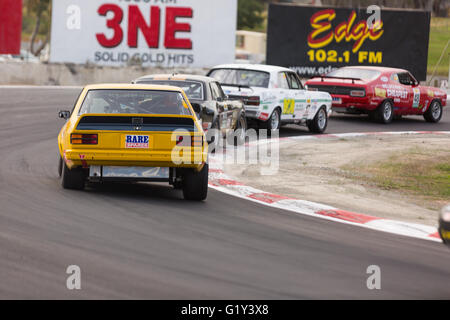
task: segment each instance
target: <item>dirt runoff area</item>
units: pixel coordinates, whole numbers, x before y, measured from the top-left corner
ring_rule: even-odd
[[[229,164],[225,165],[225,173],[248,185],[265,191],[290,197],[329,205],[341,209],[384,218],[436,226],[439,209],[450,202],[450,135],[442,134],[421,134],[419,135],[381,135],[340,138],[325,138],[305,140],[294,140],[288,139],[280,144],[279,156],[280,160],[278,173],[274,175],[261,175],[260,165]]]

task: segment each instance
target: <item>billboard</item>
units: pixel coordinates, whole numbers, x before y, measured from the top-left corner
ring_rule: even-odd
[[[237,15],[237,0],[70,0],[53,0],[52,17],[51,50],[50,62],[67,62],[81,64],[87,63],[111,66],[120,66],[137,63],[143,66],[162,67],[209,67],[217,64],[234,62],[235,52],[235,38]]]
[[[300,76],[308,78],[313,76],[327,73],[336,68],[351,65],[382,66],[401,68],[410,70],[420,81],[426,78],[430,25],[431,13],[422,11],[382,10],[378,12],[378,20],[376,12],[366,8],[354,9],[271,4],[269,8],[267,51],[267,63],[293,68]]]
[[[20,54],[21,43],[22,21],[22,0],[0,0],[0,54]]]

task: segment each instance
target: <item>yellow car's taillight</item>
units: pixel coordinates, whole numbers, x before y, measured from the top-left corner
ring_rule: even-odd
[[[201,136],[177,136],[176,145],[179,146],[185,146],[202,147],[203,145],[203,137]]]
[[[203,145],[203,137],[201,136],[192,136],[192,146],[197,147],[202,147]]]
[[[98,143],[98,135],[96,134],[71,134],[71,144],[80,144],[97,145]]]

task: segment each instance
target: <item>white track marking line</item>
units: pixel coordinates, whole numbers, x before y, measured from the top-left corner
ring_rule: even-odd
[[[216,190],[233,196],[251,201],[267,206],[331,221],[352,225],[389,233],[438,242],[442,242],[441,240],[432,236],[438,231],[435,227],[424,225],[386,219],[345,211],[326,205],[298,199],[292,199],[260,190],[243,184],[223,172],[223,154],[210,155],[210,167],[213,172],[210,173],[210,187]],[[301,140],[320,139],[332,139],[344,137],[353,137],[387,135],[407,135],[430,134],[439,134],[450,135],[450,131],[404,131],[402,132],[388,132],[350,133],[334,134],[318,136],[298,136],[278,139],[281,143]],[[249,146],[253,146],[270,143],[271,139],[265,139],[249,144]],[[336,215],[343,215],[342,219],[325,215],[327,210]],[[356,222],[343,219],[356,219],[360,216],[366,222]],[[215,185],[220,182],[224,183],[221,185]]]

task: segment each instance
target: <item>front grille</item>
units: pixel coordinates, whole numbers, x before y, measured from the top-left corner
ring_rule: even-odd
[[[314,88],[320,90],[318,91],[322,91],[327,92],[331,94],[342,95],[350,95],[350,92],[356,89],[360,89],[359,88],[353,87],[340,86],[320,85],[308,85],[308,88]]]

